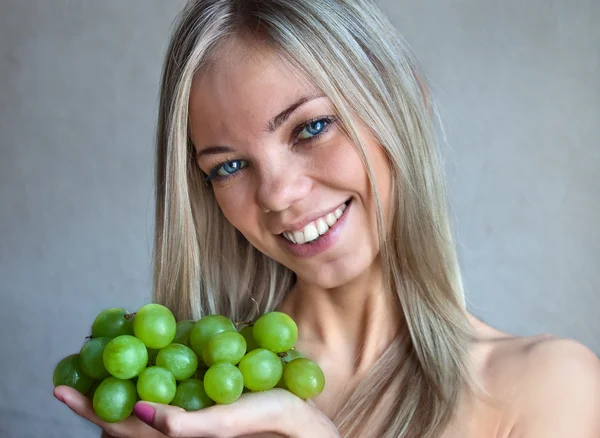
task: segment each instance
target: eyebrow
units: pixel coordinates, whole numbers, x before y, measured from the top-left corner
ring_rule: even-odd
[[[264,132],[271,133],[275,132],[299,107],[311,101],[326,96],[323,94],[310,95],[302,96],[271,119],[267,124],[263,130]],[[213,155],[231,152],[233,152],[232,148],[228,146],[210,146],[196,152],[196,156],[199,157],[206,155]]]
[[[308,102],[325,96],[322,94],[316,94],[314,95],[309,95],[301,97],[278,114],[268,123],[264,130],[269,133],[273,133],[275,131],[301,106]]]

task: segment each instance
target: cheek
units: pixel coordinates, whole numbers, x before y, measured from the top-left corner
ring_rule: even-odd
[[[240,187],[234,187],[233,185],[230,187],[221,187],[215,189],[215,198],[219,207],[226,218],[234,227],[244,234],[247,234],[248,230],[251,229],[251,224],[253,216],[248,212],[252,211],[248,201],[250,199]]]
[[[260,223],[257,213],[259,211],[255,203],[251,185],[241,181],[237,181],[229,187],[223,187],[215,190],[215,197],[220,208],[227,221],[243,235],[250,244],[265,254],[269,255],[268,248],[264,245],[267,241],[264,229]]]
[[[347,139],[340,136],[335,139],[335,143],[326,146],[322,148],[322,152],[313,157],[313,165],[318,171],[319,178],[325,185],[346,191],[353,195],[358,194],[364,203],[371,198],[370,193],[369,183],[366,171],[358,153],[353,145]]]
[[[372,239],[377,240],[377,216],[375,203],[375,199],[368,176],[367,172],[358,152],[350,145],[343,156],[339,160],[345,164],[345,168],[343,172],[347,181],[352,181],[352,186],[359,195],[366,211],[369,227],[372,231]],[[363,132],[365,140],[366,152],[370,159],[381,206],[384,222],[384,226],[387,228],[390,222],[390,210],[392,191],[392,179],[390,162],[386,152],[373,137]]]
[[[392,180],[391,169],[389,159],[383,148],[377,145],[371,156],[373,157],[373,165],[377,188],[379,193],[381,205],[383,210],[384,218],[389,217],[392,192]]]

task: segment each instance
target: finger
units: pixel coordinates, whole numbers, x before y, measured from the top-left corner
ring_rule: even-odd
[[[53,392],[55,397],[66,405],[78,415],[88,420],[101,427],[105,426],[104,422],[96,416],[93,410],[92,403],[89,399],[81,394],[76,390],[67,386],[57,386]]]
[[[233,404],[227,405],[218,405],[198,411],[187,412],[177,407],[146,402],[138,402],[134,408],[134,414],[143,421],[169,437],[178,438],[197,436],[208,437],[237,436],[248,435],[265,432],[274,432],[286,435],[282,429],[282,417],[287,410],[288,398],[285,394],[280,398],[274,389],[268,396],[264,396],[265,393],[245,394]]]
[[[76,390],[67,386],[59,386],[54,389],[54,396],[65,404],[78,415],[95,424],[111,435],[118,438],[125,438],[141,436],[152,438],[162,437],[156,431],[138,420],[135,416],[129,416],[126,420],[116,423],[108,423],[99,418],[94,412],[91,400],[81,394]]]
[[[214,413],[214,411],[222,411],[221,406],[216,406],[199,411],[189,412],[177,407],[148,402],[136,402],[133,413],[142,421],[158,431],[171,438],[196,437],[210,438],[234,435],[228,434],[226,425],[220,422],[223,414]],[[214,414],[211,417],[206,415],[209,410]]]
[[[94,412],[91,400],[81,394],[76,390],[67,386],[59,386],[54,389],[54,396],[64,403],[73,411],[80,416],[95,424],[110,434],[118,437],[122,437],[128,428],[129,424],[136,420],[135,416],[130,420],[128,419],[122,422],[116,423],[108,423],[99,418]]]

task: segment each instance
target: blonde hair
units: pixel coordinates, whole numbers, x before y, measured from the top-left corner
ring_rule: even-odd
[[[376,201],[382,263],[386,287],[398,297],[397,303],[405,318],[406,337],[398,337],[387,349],[367,376],[350,395],[334,418],[342,436],[407,437],[438,437],[449,425],[465,389],[471,387],[467,353],[472,335],[465,308],[463,287],[447,209],[442,167],[438,155],[431,105],[410,50],[375,4],[367,0],[191,0],[179,17],[165,60],[159,110],[156,178],[157,182],[154,299],[172,309],[179,320],[217,313],[244,321],[279,306],[293,284],[295,274],[251,246],[223,216],[195,161],[188,133],[188,104],[193,76],[205,67],[219,46],[231,36],[250,36],[268,45],[320,89],[332,101],[347,135],[352,139],[368,173]],[[393,184],[391,221],[386,227],[369,158],[356,126],[361,123],[369,128],[389,157]]]

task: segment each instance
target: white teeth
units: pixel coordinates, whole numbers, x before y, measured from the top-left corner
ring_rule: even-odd
[[[295,241],[294,243],[300,244],[304,244],[306,241],[304,234],[302,231],[295,231],[294,230],[293,235]]]
[[[302,231],[286,231],[282,233],[285,238],[296,244],[302,244],[313,241],[326,233],[337,221],[342,215],[346,207],[345,203],[333,212],[306,225]]]
[[[316,222],[317,232],[318,230],[319,235],[322,235],[326,233],[329,229],[329,227],[323,218],[319,218]]]
[[[329,227],[332,227],[335,223],[337,220],[336,216],[332,213],[327,214],[324,219],[326,223]]]
[[[308,242],[312,241],[318,238],[319,234],[316,226],[314,222],[309,223],[311,224],[306,225],[303,231],[304,237],[305,237],[305,241]]]

